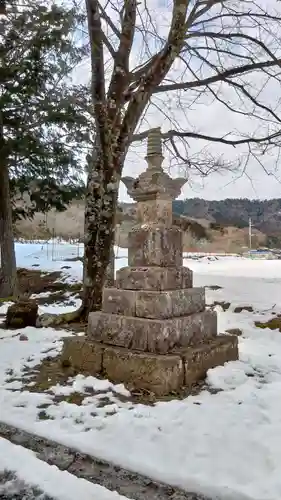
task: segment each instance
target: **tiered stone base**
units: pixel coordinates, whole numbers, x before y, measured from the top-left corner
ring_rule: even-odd
[[[62,363],[69,364],[79,371],[93,375],[101,375],[116,383],[129,383],[136,388],[149,390],[160,396],[176,391],[185,386],[189,386],[199,380],[204,378],[208,369],[221,365],[228,361],[234,361],[238,359],[238,341],[236,336],[221,335],[195,347],[182,348],[172,353],[164,355],[138,351],[91,341],[86,337],[69,337],[65,339],[62,355]]]

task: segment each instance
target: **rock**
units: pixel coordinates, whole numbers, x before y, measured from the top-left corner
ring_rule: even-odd
[[[231,304],[230,302],[220,301],[214,301],[213,305],[216,306],[220,306],[223,310],[224,311],[228,310]]]
[[[243,311],[253,312],[254,311],[252,306],[237,306],[239,307],[235,307],[233,312],[235,313],[239,313]]]
[[[19,301],[12,305],[8,307],[6,315],[6,328],[24,328],[27,326],[36,326],[37,317],[38,311],[38,306],[35,302],[26,300],[28,301]]]
[[[241,329],[237,328],[230,328],[232,329],[227,329],[226,332],[227,333],[231,335],[241,336],[243,333]]]
[[[222,287],[217,285],[209,285],[211,286],[206,286],[207,289],[208,287],[208,289],[216,291],[217,290],[222,289]]]
[[[19,340],[22,341],[28,341],[28,339],[27,335],[23,334],[22,333],[19,337]]]
[[[37,328],[44,327],[48,327],[54,324],[56,315],[51,313],[45,313],[37,318],[36,325]]]

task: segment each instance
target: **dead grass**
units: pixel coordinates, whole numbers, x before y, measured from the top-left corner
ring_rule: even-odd
[[[281,316],[278,315],[278,316],[269,320],[265,322],[261,322],[257,321],[255,322],[255,326],[262,329],[268,328],[272,330],[279,330],[281,333]]]
[[[43,292],[60,293],[69,291],[74,292],[81,292],[81,283],[70,284],[65,282],[61,281],[62,277],[62,272],[58,271],[47,273],[43,273],[39,270],[32,270],[21,268],[20,267],[17,271],[19,281],[19,285],[20,291],[23,295],[29,296],[33,294],[38,294]]]
[[[59,302],[63,302],[67,305],[75,305],[74,299],[77,295],[81,298],[82,284],[78,283],[71,284],[61,281],[62,276],[62,272],[58,271],[49,273],[43,273],[39,270],[28,270],[20,267],[17,271],[19,283],[19,288],[21,296],[28,300],[33,294],[37,295],[43,293],[49,292],[49,295],[45,297],[37,297],[33,300],[39,305],[46,305]],[[0,303],[11,301],[12,297],[7,297],[5,298],[0,298]]]
[[[48,391],[51,387],[57,384],[62,385],[66,385],[69,378],[77,375],[77,371],[71,367],[62,367],[60,360],[60,356],[54,358],[48,357],[43,360],[43,362],[30,370],[25,370],[25,377],[28,377],[28,383],[33,381],[34,385],[32,386],[25,386],[23,390],[27,390],[31,392],[44,392]]]

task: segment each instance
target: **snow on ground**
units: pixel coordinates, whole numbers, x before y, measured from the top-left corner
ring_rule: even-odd
[[[216,289],[207,289],[207,303],[228,301],[232,304],[225,312],[218,304],[219,329],[222,334],[227,328],[240,328],[244,333],[239,339],[240,359],[209,371],[207,381],[218,393],[205,391],[182,400],[160,402],[152,406],[132,403],[124,386],[80,375],[69,380],[67,386],[54,385],[48,393],[20,392],[26,367],[32,368],[46,356],[56,356],[62,347],[61,338],[70,333],[49,329],[24,329],[29,341],[20,342],[13,332],[0,330],[0,420],[73,447],[79,450],[147,475],[158,480],[225,500],[281,500],[281,401],[279,395],[281,391],[281,332],[255,328],[254,321],[268,319],[281,312],[281,261],[250,260],[233,256],[215,258],[185,259],[185,264],[194,270],[194,285],[223,287]],[[43,271],[50,271],[65,264],[48,259],[39,244],[32,253],[32,245],[17,245],[18,266],[31,267],[35,261]],[[67,262],[66,279],[81,279],[81,262]],[[80,406],[61,399],[78,391],[85,397]],[[233,313],[235,306],[253,306],[254,312]],[[116,261],[118,268],[126,264],[126,255]],[[64,245],[65,256],[75,251],[70,245]],[[44,420],[39,416],[44,412]]]
[[[62,272],[66,281],[71,283],[82,280],[82,262],[78,260],[67,260],[70,259],[75,259],[83,256],[84,250],[82,245],[77,244],[73,245],[63,242],[52,241],[50,242],[28,243],[26,244],[18,242],[16,246],[17,266],[28,269],[36,269],[37,267],[46,272],[58,271]],[[126,259],[127,257],[127,250],[115,246],[115,252],[117,264],[117,268],[121,268],[124,263],[122,257]]]
[[[34,486],[55,500],[76,500],[80,498],[84,500],[126,500],[126,497],[120,495],[116,492],[112,492],[101,486],[93,484],[84,479],[80,479],[66,471],[61,471],[55,466],[51,466],[37,458],[35,453],[20,446],[11,443],[5,439],[0,439],[0,471],[10,471],[14,472],[17,479],[25,482],[25,484]],[[9,485],[7,484],[2,488],[0,483],[0,495],[3,499],[6,493],[8,499]],[[15,481],[11,481],[10,488],[15,488]],[[18,494],[24,489],[22,484],[20,491],[13,491]],[[27,498],[23,495],[22,499]]]

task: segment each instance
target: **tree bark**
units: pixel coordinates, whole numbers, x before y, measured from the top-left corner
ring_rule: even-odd
[[[1,162],[0,169],[0,234],[1,256],[0,296],[2,298],[11,297],[18,298],[18,286],[14,240],[12,218],[12,208],[10,195],[9,178],[9,174],[8,167]]]
[[[83,319],[87,319],[89,312],[100,310],[102,303],[102,293],[114,241],[115,227],[115,217],[117,205],[118,189],[118,183],[115,179],[115,170],[111,165],[105,166],[102,162],[101,155],[99,155],[89,172],[88,177],[85,209],[84,232],[84,258],[83,281],[83,305],[81,314]]]

